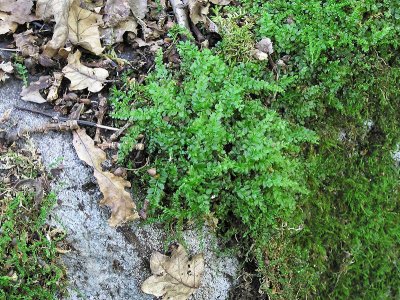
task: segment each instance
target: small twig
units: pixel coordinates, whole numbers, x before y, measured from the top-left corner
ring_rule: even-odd
[[[177,23],[181,26],[187,28],[190,32],[190,28],[187,13],[186,6],[182,0],[169,0],[170,3],[173,9],[173,11],[175,15]]]
[[[99,95],[99,109],[97,115],[97,125],[101,127],[102,123],[106,110],[107,106],[107,101],[106,97],[105,97],[100,94]],[[100,143],[100,127],[98,127],[97,126],[95,135],[94,140],[96,143]]]
[[[40,111],[33,109],[22,107],[15,105],[14,107],[19,110],[21,110],[36,113],[45,116],[61,121],[68,121],[69,119],[67,118],[54,115],[53,114]],[[97,127],[108,130],[113,131],[117,131],[120,129],[103,125],[99,125],[95,123],[87,121],[80,120],[76,120],[76,121],[79,125],[83,125],[88,126]]]
[[[111,135],[110,137],[110,141],[114,141],[118,139],[121,134],[128,128],[133,124],[131,122],[127,122],[125,125],[116,132]]]
[[[4,51],[15,52],[22,52],[18,49],[12,49],[4,48],[0,48],[0,51]]]

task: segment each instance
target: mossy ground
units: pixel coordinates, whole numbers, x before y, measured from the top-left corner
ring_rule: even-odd
[[[46,221],[50,210],[56,202],[56,196],[52,193],[45,193],[43,197],[37,195],[35,189],[44,187],[34,187],[33,183],[40,175],[44,176],[40,162],[32,147],[24,148],[18,148],[14,145],[8,149],[1,149],[0,163],[2,167],[0,171],[2,181],[0,188],[0,299],[8,300],[55,299],[64,292],[66,283],[65,270],[58,259],[60,247],[65,234],[47,225]],[[23,186],[18,186],[18,182],[29,182]]]

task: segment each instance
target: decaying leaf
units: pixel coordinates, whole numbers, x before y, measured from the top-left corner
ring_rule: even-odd
[[[111,216],[108,222],[110,226],[114,227],[122,225],[122,224],[139,218],[135,205],[129,192],[124,189],[130,187],[130,182],[109,172],[102,171],[101,165],[106,159],[106,155],[104,151],[94,145],[94,141],[87,135],[84,129],[78,129],[73,134],[73,143],[77,153],[78,157],[90,166],[94,168],[94,174],[104,198],[100,201],[100,205],[108,206],[111,210]]]
[[[9,15],[8,20],[20,24],[25,24],[26,22],[30,22],[36,19],[36,18],[31,12],[33,5],[33,0],[0,0],[0,11]]]
[[[93,93],[98,92],[103,88],[103,84],[109,74],[107,70],[102,68],[90,68],[82,65],[80,61],[81,53],[78,49],[74,54],[69,54],[68,59],[68,65],[64,67],[62,71],[67,78],[71,81],[70,90],[81,90],[86,88]]]
[[[147,7],[147,0],[128,0],[128,3],[131,10],[133,14],[137,19],[141,20],[144,18],[148,8]]]
[[[257,49],[261,51],[270,55],[274,52],[273,45],[273,44],[270,38],[263,38],[263,39],[259,41],[256,45],[256,49]]]
[[[0,11],[0,35],[5,34],[12,32],[15,32],[18,26],[18,23],[11,21],[11,20],[8,14]]]
[[[27,57],[37,57],[39,52],[39,48],[36,44],[37,37],[32,34],[33,32],[32,30],[28,30],[19,34],[14,34],[14,37],[15,43],[17,47],[21,52],[22,56]]]
[[[32,83],[27,87],[23,89],[20,95],[22,96],[22,100],[37,103],[45,103],[46,101],[42,96],[40,93],[40,90],[47,88],[51,85],[51,76],[41,76],[38,81]]]
[[[10,77],[6,74],[10,74],[14,72],[14,69],[10,61],[6,63],[2,62],[1,64],[0,62],[0,82],[6,82],[4,81]]]
[[[78,1],[74,1],[71,6],[70,11],[68,16],[68,20],[69,32],[68,37],[72,44],[80,46],[92,52],[97,55],[101,53],[104,49],[101,45],[100,39],[99,26],[102,23],[101,16],[88,10],[81,8]]]
[[[135,18],[130,16],[130,8],[128,0],[108,0],[104,8],[104,19],[105,27],[102,31],[102,39],[105,44],[110,45],[119,42],[123,42],[123,36],[125,32],[132,32],[137,34],[137,28],[138,24]]]
[[[206,16],[208,15],[209,11],[209,4],[208,0],[189,0],[188,3],[189,10],[190,14],[190,18],[194,24],[201,22],[205,23],[207,20]]]
[[[130,9],[129,5],[128,0],[108,0],[104,8],[104,21],[107,26],[111,26],[112,27],[117,25],[121,22],[127,20],[130,14]]]
[[[190,260],[187,253],[182,245],[176,244],[178,245],[173,245],[171,256],[167,256],[157,252],[153,253],[150,259],[150,267],[153,275],[146,280],[141,287],[143,292],[167,299],[176,300],[184,300],[188,299],[190,295],[194,293],[199,286],[204,269],[204,259],[203,254],[197,254]]]
[[[53,37],[46,45],[43,53],[49,57],[53,57],[57,52],[59,48],[63,47],[68,37],[69,32],[68,23],[68,19],[71,3],[72,5],[73,0],[38,0],[36,6],[36,16],[44,20],[49,19],[53,16],[56,23],[54,27]]]
[[[57,99],[58,99],[58,90],[61,84],[64,74],[60,72],[53,72],[54,80],[51,87],[50,86],[49,92],[47,96],[47,101],[53,101]]]
[[[130,17],[125,20],[112,27],[109,27],[102,30],[102,39],[104,43],[104,44],[109,45],[123,41],[123,36],[125,32],[133,32],[136,36],[137,32],[137,27],[138,25],[136,21],[133,17]]]

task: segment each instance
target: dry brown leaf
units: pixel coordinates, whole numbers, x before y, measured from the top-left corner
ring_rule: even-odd
[[[105,22],[107,26],[111,26],[112,27],[117,25],[122,21],[123,21],[127,20],[130,14],[130,9],[129,5],[128,0],[108,0],[104,8],[104,22]]]
[[[68,37],[72,44],[80,46],[88,50],[97,55],[99,55],[104,49],[101,45],[100,39],[99,26],[102,23],[101,16],[88,10],[84,9],[79,6],[79,1],[74,1],[70,9],[68,19],[69,33]]]
[[[15,32],[19,24],[10,20],[10,16],[6,13],[0,11],[0,35],[5,34],[12,32]]]
[[[22,100],[37,103],[43,103],[47,102],[42,96],[40,93],[40,90],[47,88],[51,85],[51,77],[49,76],[41,76],[38,81],[31,83],[28,87],[24,88],[23,89],[20,95],[22,96]]]
[[[47,96],[47,101],[53,101],[57,99],[58,99],[58,90],[61,84],[64,74],[60,72],[55,72],[53,73],[54,79],[52,85],[49,90],[49,92]]]
[[[108,206],[111,210],[111,216],[108,221],[110,226],[114,227],[122,225],[122,224],[139,218],[135,205],[129,192],[124,189],[130,187],[130,183],[126,180],[109,172],[102,171],[101,165],[106,159],[106,155],[104,151],[94,145],[94,141],[87,135],[84,129],[78,129],[73,134],[73,143],[77,153],[78,157],[90,166],[94,168],[94,174],[104,198],[100,201],[100,205]]]
[[[22,56],[27,57],[37,57],[39,52],[39,48],[36,44],[37,37],[32,34],[33,32],[32,30],[28,30],[19,34],[14,34],[13,36],[17,47],[21,52]]]
[[[207,19],[206,16],[208,15],[209,11],[209,4],[208,0],[189,0],[188,3],[190,20],[191,19],[194,25],[200,22],[206,23]]]
[[[273,45],[273,44],[270,38],[263,38],[263,39],[259,41],[256,45],[256,49],[257,49],[265,53],[270,55],[274,52]]]
[[[6,74],[10,74],[14,72],[14,69],[10,61],[6,63],[2,62],[1,64],[0,62],[0,82],[6,82],[4,81],[10,77]]]
[[[137,34],[137,27],[138,25],[136,21],[133,17],[129,17],[129,18],[123,21],[112,27],[109,27],[102,30],[102,39],[104,43],[104,44],[109,45],[120,42],[123,42],[123,36],[125,32],[133,32],[136,36]]]
[[[8,63],[3,62],[1,63],[0,64],[0,70],[4,71],[6,73],[13,73],[14,69],[11,62],[6,62]]]
[[[178,300],[186,300],[199,287],[202,275],[204,271],[204,259],[203,254],[197,254],[190,260],[187,253],[182,245],[178,244],[174,245],[170,257],[157,252],[153,253],[150,259],[150,267],[153,275],[150,277],[143,283],[141,288],[143,292],[165,299]]]
[[[123,42],[123,36],[125,32],[133,32],[136,36],[137,32],[137,28],[138,24],[135,18],[130,16],[130,9],[129,5],[128,0],[108,0],[104,8],[104,17],[105,27],[102,31],[102,39],[105,44],[110,45],[119,42]]]
[[[85,66],[81,64],[80,60],[81,54],[78,49],[74,54],[69,54],[68,59],[68,65],[64,67],[62,71],[67,78],[71,81],[70,90],[81,90],[87,88],[92,93],[99,92],[103,88],[103,84],[109,74],[107,70],[102,68],[90,68]]]
[[[30,22],[36,19],[35,15],[30,14],[33,6],[33,1],[31,0],[0,0],[0,10],[1,12],[8,13],[9,17],[8,20],[19,24],[25,24],[26,22]]]
[[[148,8],[147,5],[147,0],[128,0],[128,3],[131,10],[133,14],[137,19],[141,20],[144,18]]]
[[[56,22],[52,38],[46,45],[43,53],[49,57],[53,57],[57,52],[59,48],[63,47],[67,40],[69,31],[68,26],[68,18],[71,4],[73,0],[38,0],[36,6],[36,16],[44,20],[49,19],[54,15],[54,21]]]

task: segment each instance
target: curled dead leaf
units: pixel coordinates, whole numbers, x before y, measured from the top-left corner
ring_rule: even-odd
[[[53,101],[57,99],[58,99],[58,90],[61,84],[64,74],[60,72],[54,72],[53,75],[54,76],[54,80],[51,87],[50,86],[49,92],[47,96],[47,100],[49,101]]]
[[[136,37],[137,31],[137,27],[138,25],[136,21],[133,17],[130,17],[125,20],[120,22],[116,25],[112,27],[108,27],[103,29],[102,32],[102,39],[104,43],[104,44],[109,45],[123,41],[123,35],[127,32],[133,32]]]
[[[204,259],[203,254],[197,254],[191,259],[189,259],[187,252],[181,244],[175,244],[172,249],[171,256],[164,255],[158,252],[154,252],[151,256],[150,261],[150,267],[153,275],[144,281],[141,288],[143,292],[159,297],[163,297],[163,299],[184,300],[188,299],[190,295],[194,293],[196,289],[200,286],[200,282],[204,271]]]
[[[68,20],[70,8],[73,0],[38,0],[36,4],[36,16],[44,20],[49,19],[54,16],[55,25],[52,38],[46,45],[43,53],[49,57],[53,57],[57,52],[59,48],[63,47],[68,38],[69,31],[68,24]]]
[[[90,68],[82,65],[80,61],[81,53],[78,49],[74,54],[69,54],[68,59],[68,65],[64,67],[62,71],[67,78],[71,81],[70,90],[81,90],[86,88],[93,93],[98,92],[103,88],[103,84],[108,76],[109,74],[107,70],[102,68]]]
[[[90,166],[94,168],[94,174],[104,198],[100,201],[100,205],[108,206],[111,210],[111,216],[108,222],[110,226],[114,227],[122,225],[122,224],[139,218],[135,205],[129,192],[124,189],[130,187],[130,183],[123,178],[102,170],[101,164],[106,160],[106,155],[104,151],[94,145],[94,141],[86,133],[84,129],[79,129],[73,132],[73,143],[77,153],[78,157]]]
[[[23,89],[20,95],[22,96],[22,100],[37,103],[45,103],[47,99],[44,99],[40,93],[40,90],[47,88],[51,85],[51,77],[49,76],[41,76],[38,81],[34,82],[33,82],[27,87]]]
[[[209,4],[208,0],[189,0],[188,3],[190,19],[192,20],[193,24],[196,24],[200,22],[206,23],[207,19],[207,16],[209,12]]]

